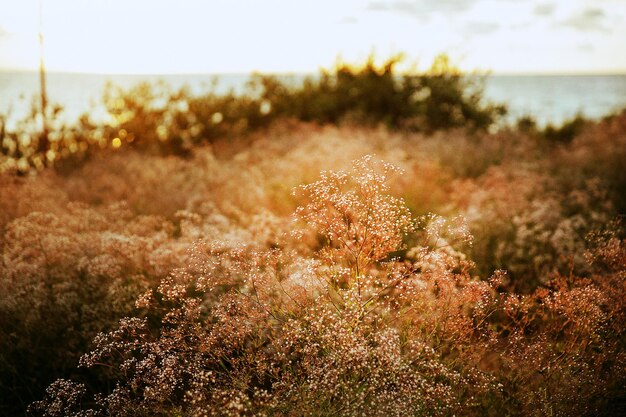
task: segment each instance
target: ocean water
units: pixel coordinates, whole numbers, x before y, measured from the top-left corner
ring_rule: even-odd
[[[533,76],[492,76],[487,79],[485,85],[485,97],[495,102],[503,102],[508,106],[509,114],[506,119],[513,122],[522,116],[529,115],[535,118],[540,125],[544,126],[548,123],[559,124],[580,114],[588,118],[597,119],[626,108],[626,75],[567,75]]]
[[[509,111],[505,121],[514,122],[519,117],[529,115],[535,118],[539,125],[558,124],[579,114],[592,118],[598,118],[626,107],[626,75],[551,75],[547,76],[525,75],[491,75],[484,79],[484,97],[489,101],[506,104]],[[249,76],[244,74],[202,75],[115,75],[50,73],[46,76],[49,101],[63,106],[65,120],[72,122],[85,111],[103,112],[101,99],[106,83],[110,82],[124,88],[128,88],[142,81],[156,82],[161,80],[175,88],[186,85],[194,95],[209,91],[215,80],[215,92],[225,92],[232,88],[235,92],[243,92]],[[37,99],[39,86],[38,72],[0,72],[0,114],[4,114],[9,128],[28,113],[32,101]],[[293,80],[301,79],[303,75],[294,75]]]

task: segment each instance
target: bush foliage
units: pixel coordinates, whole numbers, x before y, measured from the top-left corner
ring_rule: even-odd
[[[323,124],[336,124],[347,122],[370,126],[384,125],[391,128],[400,128],[431,133],[436,131],[457,128],[484,130],[492,126],[505,111],[504,106],[485,103],[482,97],[479,80],[475,77],[466,77],[442,55],[436,59],[429,70],[421,74],[413,73],[399,74],[395,69],[402,57],[393,57],[378,66],[373,55],[362,65],[337,64],[332,70],[322,70],[318,76],[309,76],[300,82],[277,76],[257,74],[251,77],[243,94],[209,92],[200,96],[192,95],[185,87],[175,92],[163,83],[153,84],[141,83],[127,91],[109,84],[103,97],[107,117],[104,122],[91,120],[87,113],[74,126],[60,122],[61,107],[57,107],[46,115],[48,130],[44,135],[40,131],[36,104],[32,109],[32,114],[22,121],[15,132],[2,130],[0,134],[0,151],[5,156],[0,169],[25,172],[32,168],[40,169],[60,161],[74,160],[101,148],[133,147],[161,154],[188,155],[195,146],[265,128],[279,120],[292,119]]]

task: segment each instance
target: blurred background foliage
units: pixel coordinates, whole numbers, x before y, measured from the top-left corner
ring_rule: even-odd
[[[75,125],[69,125],[60,121],[61,106],[51,107],[46,114],[47,133],[41,133],[41,117],[37,102],[33,101],[31,114],[12,131],[6,131],[1,118],[0,148],[3,158],[1,169],[24,173],[33,168],[40,170],[61,160],[76,161],[95,149],[132,147],[159,154],[188,155],[195,145],[209,143],[265,128],[279,120],[291,119],[322,124],[350,123],[368,126],[382,125],[394,129],[404,129],[431,134],[436,131],[463,128],[473,131],[483,131],[494,125],[506,111],[503,105],[488,103],[483,99],[479,76],[467,77],[442,54],[425,73],[399,73],[395,68],[402,59],[401,55],[391,57],[379,65],[372,54],[364,63],[355,65],[339,62],[334,68],[297,82],[291,77],[257,74],[252,75],[242,95],[231,91],[220,95],[214,89],[202,95],[194,95],[186,88],[173,90],[163,83],[141,83],[127,90],[111,85],[107,86],[103,95],[106,113],[103,121],[96,121],[86,112]]]
[[[392,56],[381,63],[372,55],[364,62],[356,65],[339,62],[331,69],[300,79],[280,75],[252,74],[243,91],[216,92],[217,78],[208,92],[198,95],[186,88],[173,89],[164,82],[150,83],[144,82],[127,89],[110,84],[105,87],[102,98],[105,111],[85,112],[75,124],[64,121],[62,107],[54,104],[46,109],[46,133],[42,132],[43,119],[39,101],[33,98],[30,113],[10,130],[6,128],[7,115],[0,115],[0,170],[22,174],[41,170],[50,165],[70,169],[95,152],[133,148],[154,154],[188,156],[196,146],[227,141],[254,133],[286,120],[338,125],[383,126],[388,129],[432,135],[438,132],[461,129],[471,134],[491,133],[507,128],[533,138],[547,146],[569,143],[591,123],[580,114],[558,126],[550,124],[540,128],[531,116],[520,117],[514,126],[506,126],[503,117],[507,111],[505,104],[487,102],[483,96],[483,77],[479,74],[464,72],[450,62],[446,55],[438,56],[427,71],[399,73],[397,66],[403,59],[402,55]]]

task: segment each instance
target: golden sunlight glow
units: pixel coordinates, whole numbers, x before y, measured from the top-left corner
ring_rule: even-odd
[[[622,41],[626,38],[626,2],[619,0],[605,0],[602,9],[591,0],[563,0],[552,2],[550,7],[540,0],[501,1],[493,0],[470,0],[462,2],[378,1],[361,0],[301,2],[281,0],[182,1],[164,0],[94,0],[87,2],[67,0],[42,0],[45,56],[48,69],[55,71],[114,73],[213,73],[261,71],[272,72],[316,71],[320,66],[330,66],[339,55],[346,61],[362,60],[373,51],[381,57],[404,51],[411,62],[417,58],[423,68],[440,52],[447,53],[464,68],[490,69],[499,72],[603,72],[626,71],[626,55]],[[37,68],[39,50],[37,44],[39,0],[0,0],[0,68]]]

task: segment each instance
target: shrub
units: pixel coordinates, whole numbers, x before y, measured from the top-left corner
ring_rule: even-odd
[[[504,107],[484,103],[477,79],[463,76],[461,72],[450,64],[447,57],[442,55],[437,58],[430,69],[423,74],[398,74],[395,69],[402,56],[389,57],[380,67],[376,65],[374,56],[370,56],[364,64],[356,66],[340,63],[330,72],[325,70],[318,78],[307,78],[300,87],[290,87],[282,83],[275,77],[260,77],[258,82],[262,96],[275,110],[277,116],[284,116],[321,123],[338,123],[345,120],[358,124],[372,125],[383,124],[392,128],[406,128],[427,132],[462,127],[472,130],[484,130],[493,124],[505,111]]]
[[[50,132],[43,137],[39,133],[37,104],[33,105],[32,112],[19,126],[17,132],[5,132],[2,122],[0,150],[4,157],[0,170],[25,173],[31,168],[41,169],[52,165],[71,167],[98,149],[116,150],[129,147],[156,154],[188,156],[196,146],[263,129],[279,120],[292,119],[323,124],[349,122],[370,126],[381,124],[391,128],[405,128],[429,133],[456,128],[466,128],[473,131],[488,129],[505,111],[504,106],[484,102],[477,77],[467,77],[451,65],[445,56],[438,57],[429,70],[422,74],[398,74],[394,67],[402,60],[400,56],[390,57],[381,66],[376,65],[374,56],[370,56],[363,64],[354,66],[343,63],[314,77],[307,77],[300,83],[276,76],[258,74],[252,77],[244,94],[217,94],[214,90],[195,97],[186,89],[173,90],[163,83],[141,83],[126,91],[108,84],[102,97],[107,113],[106,120],[92,121],[86,113],[74,127],[60,123],[58,115],[62,110],[58,105],[51,114],[46,116]]]
[[[558,127],[548,124],[539,134],[549,141],[560,143],[568,143],[572,141],[574,137],[580,134],[585,126],[588,124],[588,121],[579,114],[571,120],[566,120],[562,125]]]

